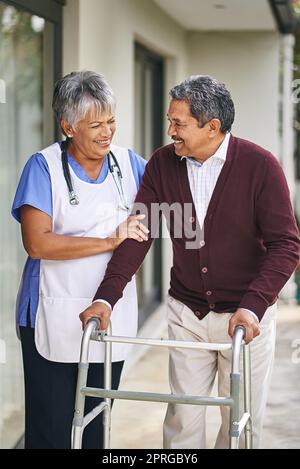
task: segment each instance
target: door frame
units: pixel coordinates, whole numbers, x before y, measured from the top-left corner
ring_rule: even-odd
[[[148,66],[152,69],[154,78],[152,92],[156,99],[153,100],[152,119],[153,125],[151,137],[153,147],[153,151],[163,145],[163,125],[164,103],[164,72],[165,67],[164,58],[146,47],[138,41],[134,41],[134,59],[143,65],[143,74]],[[160,223],[159,236],[154,242],[154,256],[153,254],[155,282],[154,288],[139,309],[139,323],[142,323],[160,303],[162,299],[162,227]],[[142,146],[145,146],[144,135],[142,138]],[[142,127],[144,128],[146,122],[142,121]]]

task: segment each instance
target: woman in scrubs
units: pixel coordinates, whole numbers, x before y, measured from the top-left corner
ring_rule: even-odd
[[[48,448],[70,448],[80,344],[82,331],[79,313],[92,303],[94,294],[105,273],[106,266],[114,250],[128,237],[142,243],[147,237],[147,230],[141,222],[142,215],[130,216],[130,207],[134,200],[146,164],[145,160],[130,150],[112,144],[116,128],[114,94],[102,76],[93,72],[72,72],[56,83],[53,100],[53,110],[66,138],[66,142],[57,142],[33,155],[26,164],[22,173],[13,204],[12,214],[21,224],[23,244],[29,256],[26,262],[17,301],[17,323],[20,329],[23,356],[25,387],[25,447],[29,449]],[[113,330],[115,335],[133,336],[137,329],[137,304],[135,280],[132,279],[112,315]],[[103,367],[104,355],[103,344],[92,343],[90,350],[90,363],[88,379],[88,386],[103,387]],[[102,448],[102,427],[100,414],[86,429],[83,435],[83,448]],[[126,345],[116,343],[113,347],[113,363],[112,380],[113,388],[117,390],[126,353]],[[65,156],[73,193],[68,186],[62,164],[62,152]],[[87,413],[99,403],[99,399],[87,398],[85,408]],[[117,173],[113,174],[110,169],[117,164]]]

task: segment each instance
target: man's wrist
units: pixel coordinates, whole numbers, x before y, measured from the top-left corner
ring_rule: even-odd
[[[244,310],[252,314],[257,321],[259,322],[258,316],[252,311],[246,308],[241,308]]]
[[[99,299],[97,299],[93,301],[92,304],[99,302],[102,303],[106,304],[110,309],[111,311],[112,309],[112,307],[110,303],[105,300]]]

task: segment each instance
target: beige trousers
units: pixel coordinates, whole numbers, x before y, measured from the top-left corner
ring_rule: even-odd
[[[219,396],[229,396],[230,392],[231,351],[214,351],[190,349],[179,349],[171,348],[170,352],[169,365],[169,376],[171,392],[175,394],[186,394],[206,396],[210,395],[215,378],[218,371],[218,388]],[[260,444],[263,422],[274,357],[275,339],[275,317],[277,305],[276,304],[268,308],[260,324],[260,335],[251,342],[251,356],[253,447],[259,448]],[[189,308],[169,295],[167,311],[168,318],[169,338],[173,340],[208,342],[220,343],[228,342],[232,340],[228,334],[228,324],[232,313],[218,313],[211,312],[200,321]],[[197,449],[206,447],[205,421],[206,407],[201,406],[178,404],[169,404],[164,423],[164,448],[180,449],[191,448]],[[229,428],[229,407],[221,406],[222,423],[216,441],[215,448],[229,448],[228,432]],[[241,412],[243,412],[243,402],[241,398]],[[241,436],[241,446],[243,446],[243,440]]]

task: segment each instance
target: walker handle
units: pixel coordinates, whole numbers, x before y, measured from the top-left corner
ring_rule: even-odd
[[[243,339],[245,335],[245,333],[246,331],[244,326],[241,325],[237,325],[234,330],[234,335],[236,335],[240,329],[241,330],[243,331]]]
[[[87,323],[87,325],[92,322],[94,322],[95,326],[95,330],[98,330],[100,328],[101,322],[99,318],[97,317],[93,317],[89,319]]]

